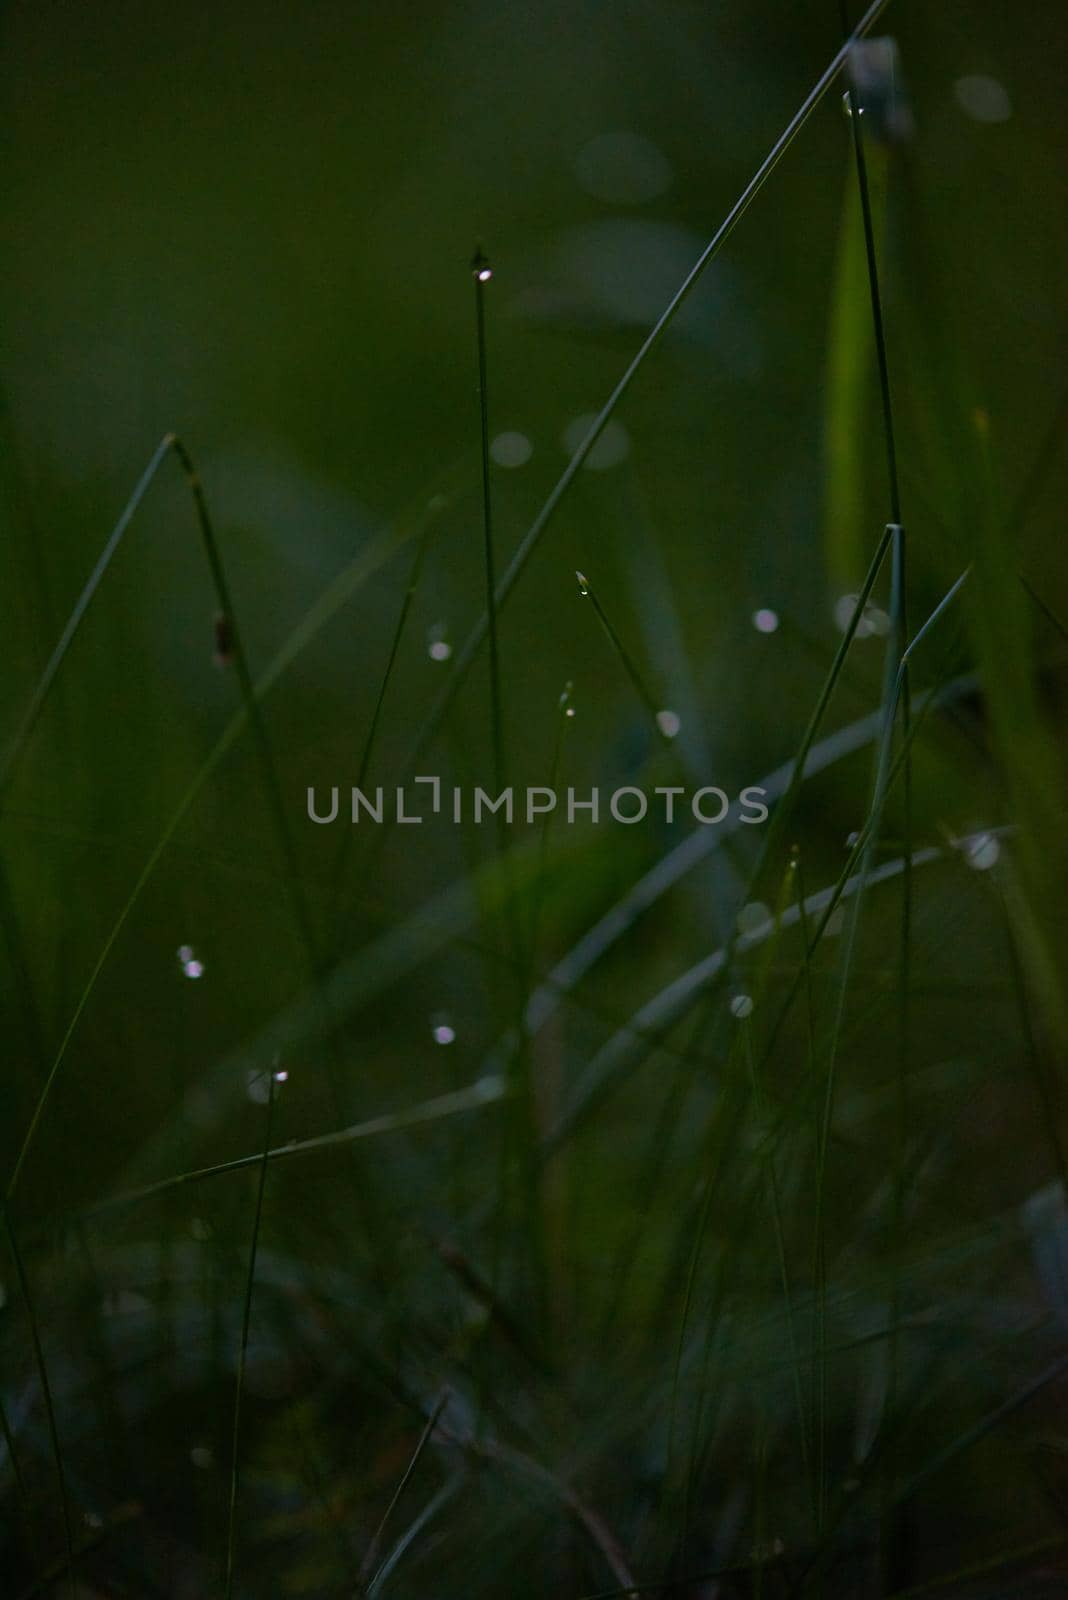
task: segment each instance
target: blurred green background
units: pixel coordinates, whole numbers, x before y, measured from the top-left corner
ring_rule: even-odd
[[[807,973],[815,1045],[799,1004],[776,1036],[730,1014],[736,990],[780,1002],[802,967],[796,927],[728,965],[709,1003],[630,1064],[551,1160],[535,1157],[633,1011],[731,938],[745,904],[775,905],[793,841],[810,892],[835,882],[871,799],[871,739],[806,783],[789,833],[754,885],[760,828],[702,859],[612,944],[508,1064],[517,1004],[685,834],[662,824],[515,830],[512,868],[495,868],[495,829],[433,824],[351,844],[306,820],[306,788],[355,782],[420,535],[429,539],[384,704],[368,782],[393,785],[485,602],[472,252],[480,241],[495,269],[486,293],[494,534],[502,570],[642,339],[842,39],[836,7],[807,3],[166,7],[97,1],[6,7],[2,386],[4,741],[8,746],[81,588],[161,436],[177,430],[203,479],[271,748],[296,863],[287,860],[248,726],[202,771],[241,702],[235,668],[213,660],[214,596],[186,481],[165,460],[96,596],[1,800],[6,942],[3,1153],[12,1169],[57,1051],[64,1057],[11,1201],[56,1412],[83,1594],[222,1594],[235,1376],[256,1177],[231,1173],[85,1219],[105,1197],[262,1147],[266,1070],[280,1062],[275,1144],[405,1110],[491,1076],[529,1093],[514,1129],[508,1100],[271,1167],[265,1198],[243,1424],[235,1593],[356,1594],[372,1579],[400,1595],[575,1595],[672,1580],[678,1594],[885,1594],[1022,1547],[1042,1549],[1000,1593],[1039,1593],[1063,1529],[1064,1419],[1015,1399],[1063,1350],[1058,1072],[1063,1056],[1063,531],[1064,11],[1057,5],[891,3],[876,30],[896,39],[915,132],[891,148],[869,140],[915,629],[973,558],[969,606],[916,661],[918,688],[976,671],[915,741],[912,844],[944,854],[914,874],[906,1131],[901,1132],[897,890],[866,894],[844,1017],[837,1016],[842,944],[824,940]],[[564,784],[754,784],[795,754],[887,514],[887,484],[850,134],[835,85],[644,366],[500,614],[501,686],[509,777],[548,784],[559,738]],[[64,1529],[30,1316],[13,1261],[1,1267],[3,1395],[23,1489],[4,1449],[6,1594],[62,1592]],[[484,649],[420,768],[467,785],[494,781]],[[821,731],[847,727],[880,707],[889,600],[883,575]],[[666,748],[573,576],[584,571],[656,700],[682,719]],[[811,1083],[832,1055],[841,1081],[823,1213],[817,1209]],[[811,1250],[824,1226],[832,1346],[822,1401],[804,1347],[819,1304]],[[382,1538],[373,1537],[444,1385],[450,1399]],[[878,859],[900,858],[906,816],[894,792]],[[144,865],[187,795],[175,832],[107,947]],[[536,935],[522,960],[509,949],[509,896]],[[951,840],[1004,828],[978,865]],[[556,701],[570,680],[576,716],[565,728]],[[188,944],[204,972],[191,982],[176,952]],[[750,1102],[747,1054],[768,1080]],[[1006,1406],[1004,1432],[969,1433]]]

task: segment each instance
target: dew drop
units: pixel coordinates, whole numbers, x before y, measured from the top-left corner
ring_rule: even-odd
[[[621,464],[630,453],[630,436],[622,424],[611,418],[605,425],[583,462],[584,468],[594,471],[607,471]],[[583,444],[596,420],[596,413],[587,413],[574,418],[566,427],[562,436],[562,442],[568,454],[573,455]]]
[[[858,596],[854,594],[847,594],[842,596],[835,602],[834,611],[834,619],[839,631],[844,632],[848,629],[856,607]],[[865,635],[865,622],[862,614],[855,631],[858,638]]]
[[[500,466],[512,469],[519,468],[529,461],[533,453],[533,445],[528,436],[519,431],[509,430],[496,435],[490,445],[490,455],[494,462]]]
[[[986,832],[981,832],[964,841],[965,858],[969,866],[975,871],[987,871],[995,866],[1000,856],[1000,844],[996,836]]]
[[[436,662],[444,662],[450,659],[452,652],[452,646],[446,636],[446,628],[444,623],[437,623],[431,627],[428,633],[428,654],[430,659]]]
[[[575,717],[575,710],[572,700],[573,686],[570,680],[565,686],[559,698],[558,707],[568,719]]]
[[[1012,117],[1012,101],[1003,85],[997,80],[987,75],[974,74],[962,76],[954,83],[954,95],[959,106],[972,120],[986,124],[1004,123]]]
[[[191,980],[196,980],[202,977],[205,970],[203,962],[196,957],[193,948],[187,944],[183,944],[178,948],[177,957],[185,976]]]
[[[681,720],[677,713],[669,709],[662,709],[656,713],[656,722],[661,732],[666,739],[673,740],[679,733],[681,726]]]
[[[456,1037],[455,1030],[445,1013],[436,1013],[431,1019],[431,1031],[434,1042],[441,1046],[447,1046],[452,1044]]]
[[[767,635],[776,632],[781,622],[778,615],[772,608],[762,607],[755,611],[752,616],[752,624],[759,633]]]
[[[854,636],[859,639],[886,635],[889,630],[889,618],[886,612],[869,601],[865,606],[857,623]],[[841,596],[836,603],[834,609],[834,618],[839,631],[843,633],[848,631],[860,596],[854,593]]]
[[[270,1097],[270,1084],[267,1074],[260,1069],[250,1068],[246,1076],[246,1093],[249,1100],[258,1105],[266,1105]]]
[[[749,903],[743,906],[737,917],[737,923],[738,931],[743,935],[750,935],[765,927],[771,920],[772,914],[768,906],[760,901]]]
[[[740,993],[732,997],[730,1003],[730,1010],[733,1017],[740,1020],[748,1018],[753,1010],[753,1000],[748,994]]]
[[[585,145],[575,163],[576,176],[583,189],[596,198],[612,205],[642,205],[656,198],[671,186],[673,175],[671,165],[660,149],[645,137],[626,130],[611,130],[598,135]]]
[[[584,596],[588,596],[590,592],[590,588],[588,580],[582,572],[576,571],[575,575],[579,586],[580,594]]]

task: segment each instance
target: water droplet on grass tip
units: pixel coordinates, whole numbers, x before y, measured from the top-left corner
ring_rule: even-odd
[[[666,739],[671,740],[677,736],[681,727],[681,720],[677,713],[669,709],[664,709],[656,712],[656,722],[661,732]]]
[[[748,994],[740,993],[732,997],[730,1003],[730,1010],[733,1017],[740,1020],[748,1018],[753,1010],[753,1000]]]
[[[442,1046],[452,1045],[456,1037],[455,1030],[444,1013],[439,1013],[431,1018],[431,1031],[434,1042]]]
[[[588,580],[582,572],[576,571],[575,575],[577,580],[580,592],[584,596],[588,596],[590,592],[590,588]]]
[[[428,654],[430,659],[436,662],[443,662],[449,660],[452,654],[452,646],[446,638],[446,631],[444,623],[437,623],[428,631]]]
[[[1000,844],[995,835],[984,832],[973,836],[964,842],[965,857],[969,866],[977,871],[987,871],[995,866],[1000,856]]]
[[[754,612],[752,616],[752,622],[755,629],[762,634],[772,634],[779,628],[779,616],[774,610],[764,607]]]
[[[203,976],[205,968],[203,962],[196,957],[192,946],[184,944],[178,948],[177,956],[184,974],[188,979],[195,980]]]

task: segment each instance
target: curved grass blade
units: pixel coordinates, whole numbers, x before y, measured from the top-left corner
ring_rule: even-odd
[[[452,1479],[433,1496],[393,1548],[375,1574],[366,1592],[368,1599],[381,1592],[395,1568],[424,1529],[455,1496],[461,1485],[461,1479]]]
[[[409,1462],[371,1540],[361,1567],[360,1577],[361,1587],[373,1568],[386,1528],[430,1440],[449,1397],[449,1393],[446,1389],[440,1396],[428,1419]],[[367,1589],[368,1594],[374,1591],[382,1569],[378,1568]]]
[[[86,613],[132,521],[159,469],[174,444],[174,435],[168,433],[159,443],[101,552],[42,673],[14,737],[0,764],[0,801],[10,784],[42,713],[56,678],[74,641]]]
[[[107,1198],[81,1210],[77,1215],[86,1219],[139,1204],[148,1199],[203,1180],[252,1167],[263,1161],[280,1161],[415,1127],[482,1108],[506,1098],[507,1088],[501,1079],[483,1078],[464,1089],[449,1092],[403,1111],[385,1114],[353,1125],[270,1149],[265,1154],[256,1153],[195,1169]]]

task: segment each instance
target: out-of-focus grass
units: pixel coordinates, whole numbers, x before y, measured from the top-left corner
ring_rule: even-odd
[[[915,111],[915,135],[887,156],[867,132],[885,346],[876,345],[851,126],[829,94],[635,374],[588,466],[565,474],[568,456],[838,44],[833,7],[758,18],[743,8],[420,9],[400,21],[334,7],[170,14],[108,2],[7,16],[13,143],[4,167],[17,222],[1,266],[12,322],[4,354],[5,782],[0,806],[6,1074],[0,1375],[4,1594],[113,1594],[818,1595],[1053,1593],[1062,1579],[1065,1361],[1063,700],[1062,399],[1050,361],[1063,234],[1056,9],[1010,23],[997,7],[887,8]],[[762,828],[638,824],[315,828],[304,792],[403,782],[414,749],[445,784],[724,785],[767,782],[773,814]],[[209,561],[183,474],[155,473],[90,597],[83,587],[158,438],[174,426],[206,488]],[[881,358],[891,381],[905,541],[891,531],[878,380]],[[480,375],[468,264],[476,236],[492,250]],[[492,619],[493,649],[465,651],[498,575],[532,552]],[[492,442],[510,430],[533,446],[520,468],[499,464]],[[974,77],[986,74],[1001,121],[976,121]],[[231,661],[212,661],[217,611],[228,613]],[[909,714],[891,718],[909,640]],[[488,402],[480,484],[477,376]],[[591,573],[604,633],[573,572]]]

